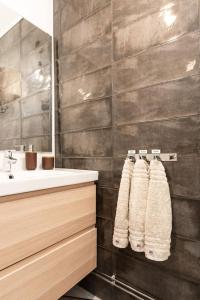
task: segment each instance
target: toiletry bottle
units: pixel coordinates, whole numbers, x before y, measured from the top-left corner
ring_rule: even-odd
[[[29,145],[28,147],[28,151],[25,153],[26,167],[27,170],[35,170],[37,167],[37,152],[33,151],[33,145]]]

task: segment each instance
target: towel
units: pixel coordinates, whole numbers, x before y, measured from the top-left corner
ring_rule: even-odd
[[[129,231],[130,235],[129,237],[131,248],[135,251],[140,252],[144,252],[145,228],[145,217],[147,202],[148,191],[149,177],[149,165],[145,160],[141,159],[137,159],[135,164],[132,178],[130,195],[129,212]]]
[[[150,178],[148,196],[146,213],[145,236],[145,256],[149,259],[157,261],[162,261],[167,260],[170,255],[171,232],[172,228],[172,214],[170,194],[169,188],[164,167],[160,161],[156,160],[152,160],[150,164]]]
[[[113,245],[119,248],[126,248],[128,245],[128,207],[130,191],[130,186],[131,180],[134,164],[128,157],[125,161],[123,168],[118,197],[118,198],[115,221],[113,239]]]

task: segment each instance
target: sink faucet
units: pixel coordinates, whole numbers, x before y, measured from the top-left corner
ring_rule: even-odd
[[[13,152],[12,150],[8,150],[7,153],[6,153],[4,158],[7,160],[7,163],[9,167],[8,171],[9,173],[9,179],[14,179],[14,175],[12,173],[12,165],[16,163],[17,162],[17,158],[14,158],[13,156]]]

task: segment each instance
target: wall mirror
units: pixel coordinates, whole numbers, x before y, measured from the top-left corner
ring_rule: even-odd
[[[0,150],[13,149],[18,145],[34,145],[35,150],[43,152],[49,152],[53,151],[53,136],[52,128],[53,120],[52,116],[53,98],[53,80],[52,76],[53,72],[52,56],[52,36],[37,26],[4,3],[5,1],[0,1]]]

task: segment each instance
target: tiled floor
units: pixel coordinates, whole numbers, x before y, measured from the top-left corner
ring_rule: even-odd
[[[73,288],[67,293],[62,297],[58,300],[101,300],[101,299],[95,296],[82,288],[78,286],[76,286]]]

